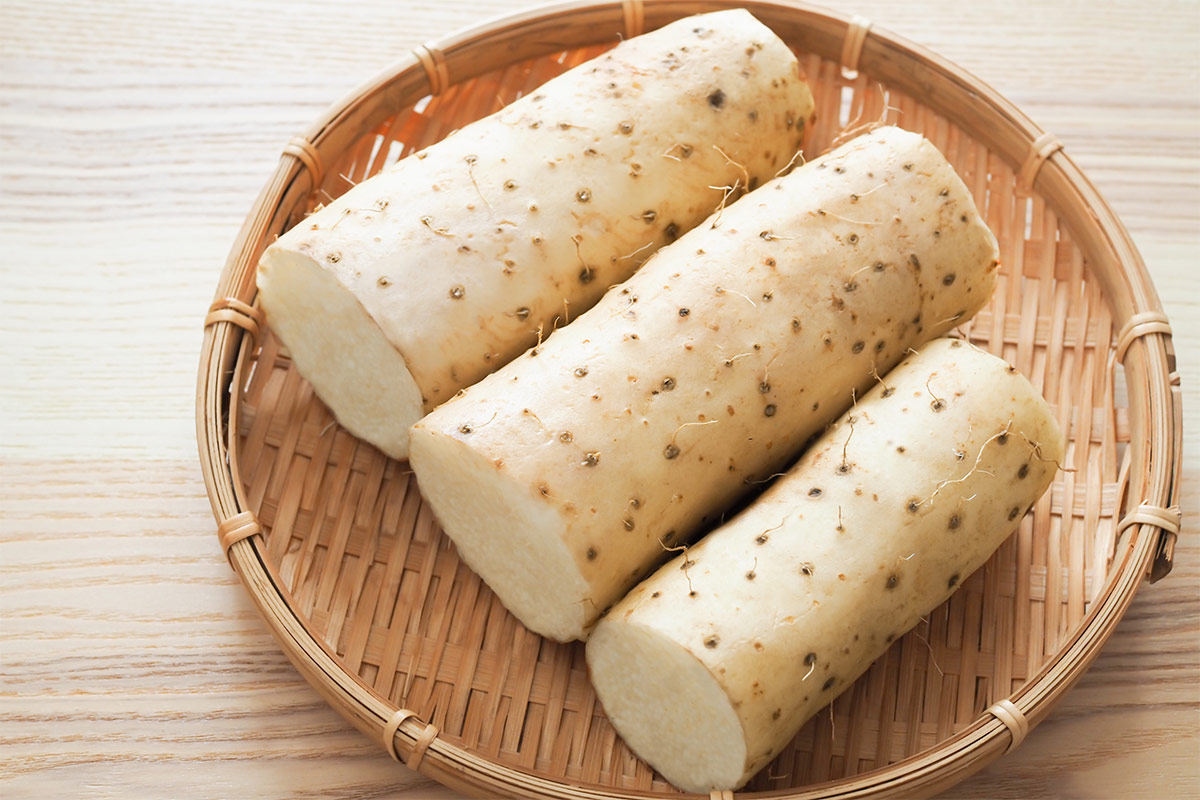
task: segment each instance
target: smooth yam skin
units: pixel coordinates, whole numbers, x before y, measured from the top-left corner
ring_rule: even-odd
[[[742,494],[786,465],[806,442],[861,395],[914,345],[945,332],[981,307],[992,291],[997,254],[995,238],[979,218],[966,188],[934,147],[918,135],[884,127],[749,194],[660,252],[626,283],[614,289],[593,309],[517,360],[438,409],[412,429],[412,464],[423,493],[463,557],[530,629],[559,640],[586,638],[590,623],[665,557],[664,547],[682,545]],[[519,530],[527,546],[557,553],[564,543],[575,561],[570,578],[548,567],[514,575],[500,564],[504,540]],[[484,480],[507,480],[504,506],[481,507],[469,486]],[[579,595],[560,590],[567,583],[588,588]]]
[[[639,585],[599,622],[586,647],[591,677],[608,716],[629,746],[673,783],[688,791],[736,789],[777,755],[809,718],[852,684],[886,648],[942,602],[998,548],[1053,480],[1065,446],[1053,413],[1036,389],[1007,363],[958,340],[942,339],[929,343],[890,373],[816,442],[795,466],[747,509]],[[703,677],[678,666],[689,658],[705,666]],[[732,733],[727,720],[731,711],[741,722]],[[694,722],[710,713],[713,725]]]
[[[690,17],[629,41],[541,86],[495,114],[469,125],[357,186],[286,233],[266,251],[259,266],[258,285],[267,320],[287,346],[298,368],[346,428],[396,458],[407,455],[407,428],[429,410],[533,345],[537,339],[594,304],[608,287],[625,279],[659,247],[706,218],[722,199],[721,186],[755,184],[773,177],[797,152],[814,104],[792,53],[780,39],[743,9]],[[376,327],[397,354],[367,364],[354,350]],[[322,314],[323,306],[351,303],[361,307],[358,314]]]

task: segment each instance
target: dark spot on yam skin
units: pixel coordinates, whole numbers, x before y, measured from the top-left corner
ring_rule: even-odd
[[[1028,476],[1029,470],[1029,464],[1023,464],[1019,469],[1016,476],[1020,479],[1024,479]]]
[[[666,377],[662,382],[661,386],[663,391],[672,391],[676,386],[676,380],[672,377]]]
[[[755,539],[756,543],[761,545],[766,543],[769,538],[768,534],[764,532],[764,533],[758,535]]]
[[[670,222],[664,230],[665,235],[670,239],[673,240],[677,238],[679,234],[679,226],[674,222]]]
[[[595,548],[589,547],[586,552],[586,556],[588,560],[594,560],[597,556],[597,552]]]
[[[908,502],[906,506],[907,511],[911,513],[916,513],[919,509],[921,504],[919,500],[915,498],[911,498]]]
[[[573,440],[573,434],[569,431],[565,431],[560,433],[559,437],[560,442],[567,444],[571,443]]]
[[[815,571],[815,566],[810,562],[803,562],[800,567],[800,571],[803,575],[808,576],[812,576]]]
[[[943,285],[948,286],[952,285],[956,281],[956,276],[953,272],[944,277],[942,281]]]
[[[899,578],[897,574],[892,574],[887,577],[886,583],[886,588],[890,590],[895,588],[899,582]]]
[[[1015,520],[1022,513],[1018,507],[1013,507],[1010,511],[1008,515],[1008,520],[1011,521]]]
[[[687,317],[690,313],[690,309],[686,307],[680,307],[677,314],[681,317]]]
[[[585,365],[577,368],[572,373],[578,378],[582,378],[588,374],[588,369]]]
[[[586,203],[590,201],[591,197],[591,193],[589,189],[585,188],[577,190],[576,196],[577,200],[582,203]]]
[[[453,299],[462,299],[465,295],[465,289],[460,285],[456,285],[449,290],[449,296]]]
[[[894,392],[894,387],[886,387],[880,395],[884,398],[890,397]],[[898,448],[898,452],[903,452],[903,448]]]
[[[657,598],[661,596],[661,592],[660,591],[656,591],[651,594],[651,598]]]
[[[635,527],[635,522],[631,517],[626,517],[623,521],[624,526],[627,531],[632,531]]]
[[[935,412],[940,412],[945,409],[946,405],[943,399],[936,399],[930,403],[931,409]]]
[[[768,404],[764,409],[764,415],[768,417],[773,417],[776,413],[777,409],[774,404]]]
[[[882,352],[885,348],[886,344],[884,340],[878,340],[874,347],[875,352],[878,353]]]
[[[578,276],[580,283],[587,284],[591,282],[594,277],[593,270],[589,267],[584,267],[580,272]]]
[[[804,662],[805,666],[814,664],[817,660],[817,656],[815,652],[810,652],[804,657]]]
[[[460,425],[458,429],[459,432],[464,435],[472,433],[473,429],[469,424],[465,424]]]
[[[598,465],[600,458],[599,452],[591,451],[586,453],[583,461],[583,465],[590,467]]]
[[[865,347],[865,342],[861,340],[854,342],[852,347],[852,351],[854,354],[858,354],[862,352]]]
[[[668,444],[664,450],[664,457],[669,460],[675,459],[679,455],[680,451],[678,447],[674,444]]]
[[[836,681],[836,678],[832,676],[826,680],[822,688],[824,692],[832,688]]]
[[[961,518],[959,514],[955,514],[950,517],[948,524],[949,529],[957,529],[961,524]]]
[[[823,491],[820,487],[812,487],[808,492],[808,496],[811,498],[818,498],[822,495]]]
[[[710,106],[715,109],[719,109],[723,107],[726,97],[724,93],[721,89],[716,89],[706,98]]]
[[[704,647],[711,649],[715,649],[719,643],[719,638],[715,635],[707,637],[704,641]]]
[[[885,642],[889,643],[893,642],[896,638],[896,634],[895,633],[891,633],[890,635],[889,633],[885,639]]]
[[[781,715],[781,708],[778,708],[773,711],[772,716],[772,720],[778,720]]]
[[[1008,440],[1008,436],[1006,433],[1002,433],[995,439],[999,445],[1006,445]]]
[[[958,574],[954,574],[949,578],[948,583],[948,588],[954,588],[958,584],[960,577]]]

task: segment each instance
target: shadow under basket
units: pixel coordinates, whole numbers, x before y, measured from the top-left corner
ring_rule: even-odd
[[[920,47],[860,20],[783,2],[570,2],[509,16],[421,47],[334,107],[288,147],[241,229],[208,314],[199,374],[197,422],[202,467],[224,550],[288,657],[325,700],[396,759],[451,787],[473,794],[568,798],[664,796],[678,793],[625,746],[605,717],[588,680],[581,644],[555,644],[525,630],[466,566],[434,521],[408,468],[341,430],[265,325],[255,304],[254,271],[264,247],[323,201],[614,44],[688,14],[745,6],[794,47],[818,105],[807,152],[822,153],[842,130],[865,121],[886,121],[926,135],[954,165],[999,240],[1003,267],[992,303],[960,332],[974,343],[1011,361],[1044,393],[1069,437],[1066,468],[989,563],[821,713],[743,791],[712,796],[833,797],[931,794],[957,783],[1019,743],[1085,671],[1119,621],[1141,582],[1168,572],[1178,523],[1181,408],[1169,327],[1143,263],[1118,219],[1057,142],[982,82]]]

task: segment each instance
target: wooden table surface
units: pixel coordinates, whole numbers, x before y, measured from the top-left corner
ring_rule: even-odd
[[[204,311],[240,223],[287,141],[328,105],[411,46],[512,7],[501,0],[360,2],[131,0],[104,3],[3,0],[0,4],[0,724],[0,796],[24,797],[459,797],[395,763],[328,708],[284,659],[220,552],[196,457],[193,395]],[[1184,528],[1173,575],[1143,589],[1090,672],[1021,748],[950,792],[952,797],[1200,797],[1200,394],[1200,89],[1200,6],[1192,2],[1009,0],[1005,2],[830,0],[951,58],[997,88],[1058,136],[1121,216],[1147,261],[1172,322],[1185,392]]]

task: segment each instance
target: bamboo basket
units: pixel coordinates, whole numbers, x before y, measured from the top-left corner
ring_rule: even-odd
[[[1089,667],[1143,582],[1168,573],[1177,529],[1182,407],[1169,327],[1142,261],[1118,219],[1053,137],[983,83],[954,65],[870,23],[787,2],[699,0],[617,2],[570,2],[515,14],[422,46],[344,100],[289,144],[237,238],[206,319],[197,395],[197,429],[203,470],[223,549],[290,660],[329,703],[394,758],[449,786],[471,794],[551,798],[662,797],[678,793],[626,748],[607,721],[588,682],[581,646],[552,643],[526,631],[462,563],[425,506],[408,469],[343,431],[295,370],[255,306],[254,270],[264,246],[324,200],[617,42],[688,14],[744,6],[795,48],[818,103],[808,151],[816,154],[855,121],[885,120],[927,135],[953,163],[1000,241],[1003,269],[992,304],[959,333],[1011,361],[1043,391],[1070,437],[1067,468],[990,562],[805,728],[744,790],[712,797],[824,797],[925,796],[950,787],[1017,745]]]

